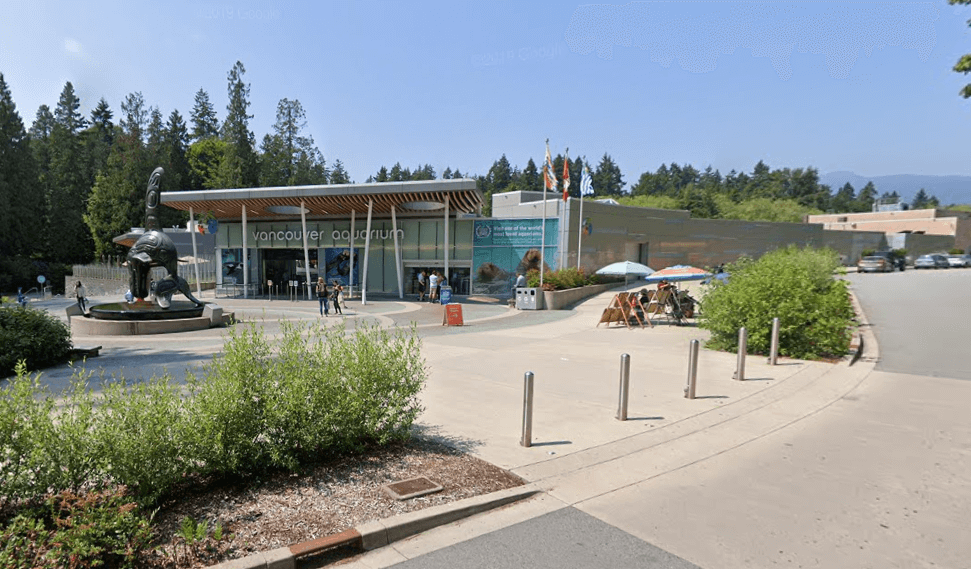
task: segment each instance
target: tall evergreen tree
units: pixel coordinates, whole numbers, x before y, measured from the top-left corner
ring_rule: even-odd
[[[164,191],[178,191],[196,189],[191,187],[187,154],[189,146],[190,136],[185,122],[178,110],[173,110],[168,117],[163,134],[163,159],[166,176],[171,182],[166,186],[163,178]]]
[[[272,135],[268,134],[264,137],[262,147],[262,166],[261,184],[265,186],[285,186],[326,184],[328,177],[325,163],[320,151],[316,148],[312,137],[302,135],[306,124],[306,113],[299,101],[284,98],[278,104],[277,113]]]
[[[929,198],[924,188],[921,188],[915,195],[910,205],[912,209],[922,209],[926,208],[929,201]]]
[[[223,140],[228,143],[229,152],[225,162],[229,178],[227,187],[255,187],[259,180],[259,166],[255,148],[255,138],[249,127],[249,120],[254,117],[248,113],[250,86],[242,80],[246,69],[238,60],[228,74],[228,95],[227,116],[222,126],[221,135]]]
[[[120,126],[105,167],[95,180],[84,219],[94,242],[95,252],[98,256],[125,254],[126,249],[113,243],[113,238],[145,223],[144,187],[154,167],[165,166],[165,128],[160,111],[156,107],[147,108],[143,96],[137,91],[126,96],[121,106]],[[172,224],[172,220],[181,216],[165,212],[161,220],[163,225]]]
[[[87,124],[79,110],[80,102],[71,83],[67,81],[54,112],[54,124],[51,134],[50,194],[48,198],[49,218],[49,227],[57,227],[57,232],[50,232],[47,249],[52,260],[67,263],[84,263],[91,259],[93,252],[93,241],[83,221],[83,216],[91,188],[87,176],[88,170],[86,166],[80,134]]]
[[[521,174],[521,186],[524,191],[542,191],[542,177],[533,159],[531,157]]]
[[[148,123],[148,116],[149,112],[146,108],[144,98],[140,92],[133,92],[126,96],[121,105],[122,115],[120,119],[120,127],[124,135],[135,138],[139,140],[143,140]]]
[[[609,155],[605,153],[592,176],[593,184],[596,195],[621,196],[624,184],[622,174],[620,169]]]
[[[433,167],[429,164],[420,165],[412,172],[411,179],[414,180],[432,180],[436,179],[436,173]]]
[[[833,198],[831,204],[832,209],[835,213],[854,212],[854,204],[856,200],[856,195],[855,190],[850,182],[846,182],[837,192]]]
[[[0,255],[30,255],[38,241],[44,210],[43,195],[35,190],[38,173],[25,128],[3,74],[0,72],[0,205],[0,238]]]
[[[37,171],[37,191],[43,204],[42,209],[41,222],[44,227],[50,227],[50,206],[49,199],[52,193],[51,156],[51,136],[54,125],[54,117],[48,105],[41,105],[36,112],[35,118],[28,132],[31,149]],[[39,242],[44,252],[48,253],[46,239]]]
[[[352,183],[351,179],[340,159],[334,161],[334,163],[330,173],[330,178],[329,182],[332,184],[347,184]]]
[[[113,113],[105,99],[101,98],[95,108],[91,113],[90,126],[84,131],[83,136],[89,170],[87,175],[90,187],[94,184],[97,174],[106,166],[108,157],[115,138],[115,126],[112,121]]]
[[[192,126],[191,137],[192,141],[198,141],[209,137],[218,136],[220,129],[219,124],[214,107],[211,103],[208,94],[204,89],[200,88],[195,95],[193,108],[190,115]]]
[[[874,202],[877,196],[877,191],[872,181],[869,181],[860,191],[857,196],[855,207],[855,212],[868,212],[872,211]]]

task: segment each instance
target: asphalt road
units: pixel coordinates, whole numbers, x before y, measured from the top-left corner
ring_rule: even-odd
[[[698,569],[696,566],[574,508],[565,508],[486,535],[445,548],[394,566],[399,569],[450,569],[460,567],[468,569],[517,569],[531,567],[555,567],[559,569],[620,569],[639,568],[662,569]]]
[[[869,319],[880,345],[880,357],[875,370],[889,372],[971,380],[971,358],[969,351],[971,332],[971,268],[933,270],[908,270],[904,272],[852,274],[848,277]]]

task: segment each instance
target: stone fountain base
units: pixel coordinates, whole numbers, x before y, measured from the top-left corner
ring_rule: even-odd
[[[207,304],[201,307],[187,301],[173,301],[169,309],[162,309],[153,303],[144,301],[131,303],[122,302],[102,304],[91,306],[88,316],[71,318],[71,328],[75,334],[95,336],[106,335],[140,335],[169,333],[202,330],[231,323],[233,319],[233,313],[224,313],[219,305]]]

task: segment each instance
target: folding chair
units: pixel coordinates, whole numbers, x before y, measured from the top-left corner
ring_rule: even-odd
[[[654,315],[660,318],[670,319],[673,308],[671,305],[673,293],[672,289],[669,288],[658,291],[651,291],[649,294],[650,301],[644,311],[646,317],[653,327],[653,320],[650,316]]]

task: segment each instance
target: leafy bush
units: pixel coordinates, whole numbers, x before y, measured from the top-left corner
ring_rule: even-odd
[[[93,567],[133,567],[140,552],[146,549],[151,540],[150,517],[144,516],[121,487],[106,491],[80,494],[64,492],[48,497],[42,507],[30,508],[12,519],[0,532],[0,566],[13,569]]]
[[[18,361],[26,360],[27,369],[34,370],[65,362],[71,347],[70,332],[65,323],[45,311],[4,303],[0,308],[0,378],[12,374]]]
[[[268,467],[294,469],[322,451],[356,451],[371,443],[382,444],[407,438],[412,424],[422,409],[417,398],[426,378],[417,330],[391,332],[370,326],[361,326],[349,337],[342,326],[323,329],[302,327],[284,321],[276,357],[258,328],[251,326],[233,334],[224,355],[213,362],[204,381],[189,380],[195,395],[191,401],[199,458],[207,470],[229,472],[249,471]]]
[[[572,268],[572,267],[551,271],[547,271],[543,276],[543,286],[544,290],[563,290],[596,284],[600,281],[597,275],[587,276],[582,269]],[[538,269],[532,269],[527,274],[527,286],[532,287],[539,287],[539,273]]]
[[[255,325],[231,330],[223,355],[215,357],[202,378],[189,377],[185,387],[164,376],[142,383],[102,380],[100,395],[89,387],[91,376],[76,370],[70,388],[57,397],[20,363],[16,375],[0,388],[0,505],[35,501],[50,492],[119,485],[129,487],[141,503],[149,505],[184,481],[201,476],[243,475],[268,469],[297,469],[325,454],[359,450],[368,445],[406,439],[421,409],[418,396],[427,374],[416,329],[390,331],[363,325],[349,335],[342,326],[323,329],[283,322],[283,337],[271,343]]]
[[[745,258],[725,267],[731,278],[726,282],[714,281],[704,296],[699,326],[712,332],[708,346],[716,349],[737,350],[738,328],[747,327],[749,352],[766,354],[770,348],[771,324],[773,317],[780,318],[779,353],[786,356],[807,359],[845,354],[849,346],[851,326],[854,315],[844,280],[833,278],[840,263],[838,255],[830,249],[816,250],[791,246],[767,254],[757,261]]]

